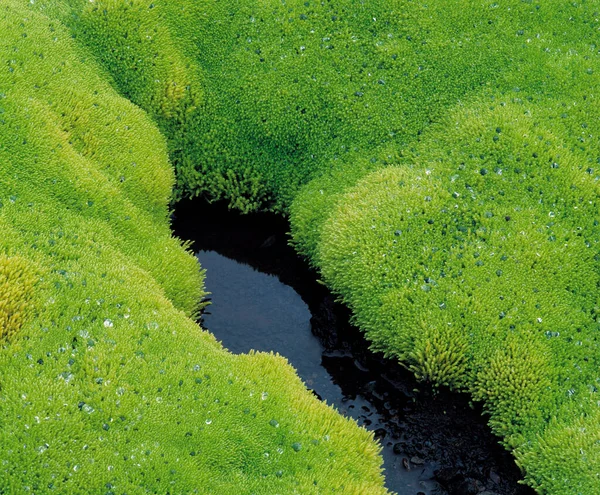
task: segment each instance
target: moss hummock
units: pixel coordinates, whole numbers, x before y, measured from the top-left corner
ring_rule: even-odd
[[[592,472],[596,447],[592,440],[599,428],[592,423],[597,411],[598,363],[597,289],[599,281],[597,246],[600,238],[597,177],[582,165],[581,153],[567,150],[555,136],[534,123],[534,117],[522,118],[517,129],[512,118],[520,113],[520,105],[456,113],[424,140],[413,167],[390,167],[371,174],[343,194],[323,226],[318,247],[323,278],[353,310],[356,323],[365,330],[374,348],[400,360],[422,380],[468,392],[483,402],[493,428],[527,471],[527,481],[543,493],[595,493],[598,481]],[[587,434],[568,439],[579,455],[565,456],[558,442],[546,444],[549,424],[554,438],[562,431],[564,443],[579,420],[585,422]],[[432,142],[453,150],[440,157]],[[477,146],[489,156],[483,162]],[[531,135],[535,141],[524,140],[523,135]],[[533,470],[527,463],[535,458]]]

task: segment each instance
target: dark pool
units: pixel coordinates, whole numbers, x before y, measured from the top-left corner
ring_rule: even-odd
[[[237,262],[214,251],[200,251],[197,255],[203,267],[207,269],[206,287],[211,293],[211,304],[203,316],[204,324],[232,353],[247,353],[252,349],[260,351],[273,351],[285,356],[295,368],[307,386],[330,403],[341,403],[343,395],[339,386],[335,385],[326,369],[320,365],[324,349],[319,340],[311,332],[311,314],[307,305],[291,287],[280,282],[277,277],[259,272],[247,264]]]
[[[479,409],[471,407],[467,397],[445,391],[435,395],[398,365],[368,351],[368,346],[356,328],[349,324],[347,310],[334,302],[333,296],[316,281],[317,277],[287,244],[287,224],[281,217],[267,214],[246,216],[231,212],[222,204],[210,206],[200,200],[180,202],[174,220],[175,233],[181,238],[192,240],[202,266],[207,269],[206,285],[211,302],[202,316],[202,322],[231,352],[240,353],[252,350],[279,352],[289,360],[305,383],[317,396],[374,433],[381,443],[387,487],[401,495],[475,495],[530,495],[532,491],[517,484],[520,474],[509,454],[502,449],[487,427]]]

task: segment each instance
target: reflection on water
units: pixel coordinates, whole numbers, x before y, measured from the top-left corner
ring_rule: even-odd
[[[253,349],[259,351],[272,351],[285,356],[301,377],[307,386],[330,403],[339,403],[343,398],[340,388],[332,382],[330,375],[320,364],[323,349],[319,341],[311,332],[311,313],[301,297],[290,287],[280,282],[275,276],[261,273],[249,266],[227,258],[213,251],[200,251],[197,255],[202,265],[207,271],[206,285],[211,294],[211,303],[203,317],[204,324],[232,353],[246,353]]]

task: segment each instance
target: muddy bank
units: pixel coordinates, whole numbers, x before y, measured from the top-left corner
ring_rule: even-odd
[[[368,350],[368,345],[358,330],[349,323],[349,312],[316,280],[318,276],[287,246],[289,226],[280,216],[265,214],[240,215],[230,211],[222,204],[208,205],[200,200],[180,202],[174,216],[174,231],[180,238],[194,240],[194,249],[208,270],[207,287],[213,294],[214,304],[208,307],[204,322],[232,352],[246,352],[249,344],[261,349],[262,342],[268,346],[269,329],[261,338],[259,333],[270,325],[293,325],[303,332],[301,338],[280,327],[281,346],[285,347],[285,335],[290,334],[290,347],[295,347],[295,358],[278,348],[274,349],[288,357],[306,383],[319,396],[375,433],[382,445],[387,486],[399,494],[500,495],[533,495],[533,491],[517,483],[521,476],[510,454],[503,449],[489,430],[478,405],[472,406],[467,396],[442,390],[434,395],[426,384],[419,383],[400,365]],[[293,288],[302,301],[295,302],[292,295],[272,281],[257,282],[243,265],[235,266],[231,260],[250,266],[263,273],[275,275],[281,283]],[[245,302],[259,292],[266,297],[265,301],[281,298],[279,306],[290,307],[280,320],[270,312],[269,302]],[[253,345],[248,343],[248,334],[255,330]],[[226,335],[219,335],[220,327],[228,329]]]

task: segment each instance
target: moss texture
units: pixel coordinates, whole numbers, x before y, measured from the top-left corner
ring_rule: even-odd
[[[40,155],[79,161],[77,182],[61,167],[45,163],[43,198],[88,219],[109,243],[151,277],[156,290],[191,315],[197,295],[190,287],[191,262],[167,235],[164,206],[173,179],[162,164],[166,152],[176,170],[176,197],[201,194],[210,199],[226,198],[240,210],[267,209],[290,213],[294,245],[321,271],[325,280],[353,310],[354,318],[376,348],[400,360],[422,380],[463,390],[484,403],[492,426],[526,472],[526,482],[542,493],[587,495],[600,492],[597,331],[599,270],[598,253],[599,104],[595,90],[599,85],[598,10],[595,2],[512,0],[502,2],[377,0],[201,1],[35,0],[28,10],[40,12],[47,25],[65,26],[72,38],[58,37],[74,51],[73,61],[50,64],[46,71],[61,73],[74,62],[85,76],[72,76],[71,84],[23,71],[13,41],[6,45],[8,82],[27,104],[4,105],[19,119],[7,136],[16,136],[5,163],[20,155],[20,141],[38,136]],[[92,105],[117,98],[112,92],[95,99],[81,84],[96,62],[93,79],[105,89],[109,85],[144,110],[162,132],[165,142],[140,111],[139,146],[128,145],[124,124]],[[25,209],[19,222],[34,222],[36,213]],[[16,187],[15,172],[2,175],[9,187]],[[118,213],[130,208],[135,221],[127,223]],[[24,14],[12,21],[19,38]],[[35,57],[48,57],[38,42]],[[35,164],[35,153],[28,147],[27,160]],[[88,200],[92,185],[102,191]],[[91,122],[106,126],[89,133]],[[141,156],[120,160],[127,151]],[[18,239],[24,226],[12,226]],[[121,203],[102,202],[105,194]],[[3,200],[11,209],[22,203]]]
[[[110,77],[58,19],[70,11],[58,2],[40,3],[6,0],[0,7],[0,176],[0,492],[82,494],[186,493],[253,494],[298,493],[388,493],[383,487],[378,448],[371,434],[338,414],[309,393],[285,359],[271,354],[232,355],[192,321],[203,294],[203,274],[194,256],[170,233],[167,204],[175,178],[167,157],[168,145],[148,114],[115,92]],[[156,119],[174,119],[193,101],[170,83],[151,93],[140,92],[141,103],[157,107]],[[178,82],[185,80],[185,66],[158,65],[157,73],[172,71]]]
[[[36,275],[27,260],[19,257],[0,256],[0,339],[10,339],[15,336],[29,316],[31,310],[35,305],[33,300],[35,292]]]
[[[583,97],[573,101],[583,106],[562,119],[551,119],[559,105],[544,106],[496,96],[456,107],[439,125],[431,126],[400,164],[373,172],[341,194],[318,232],[317,257],[324,279],[354,311],[355,320],[373,343],[373,347],[399,359],[424,381],[470,392],[476,400],[483,400],[492,427],[526,470],[526,481],[544,494],[592,494],[600,489],[595,471],[598,466],[598,349],[599,219],[596,131],[585,123],[593,120],[596,108]],[[581,123],[575,127],[569,117]]]

